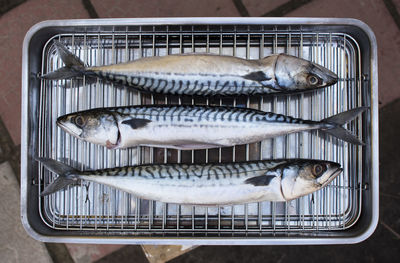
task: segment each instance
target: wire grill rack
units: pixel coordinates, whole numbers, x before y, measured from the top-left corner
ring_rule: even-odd
[[[320,134],[307,132],[288,135],[252,144],[218,149],[186,151],[158,148],[142,147],[120,150],[111,150],[76,139],[58,128],[55,123],[58,116],[72,112],[92,108],[144,104],[174,104],[229,105],[254,108],[306,119],[319,120],[368,103],[363,98],[360,49],[357,42],[349,35],[344,33],[314,33],[295,26],[215,25],[167,25],[163,26],[132,26],[103,28],[96,33],[79,32],[60,34],[49,39],[42,52],[42,73],[51,72],[63,66],[53,44],[52,39],[58,39],[87,64],[93,66],[125,62],[148,56],[161,56],[178,53],[201,52],[229,55],[250,59],[257,59],[275,53],[285,53],[304,58],[322,65],[338,74],[339,80],[336,85],[309,93],[280,96],[216,98],[183,97],[142,94],[130,88],[117,86],[97,80],[94,84],[84,79],[41,81],[37,130],[38,155],[59,160],[80,169],[97,169],[146,163],[202,162],[221,162],[278,158],[303,158],[324,159],[339,162],[345,170],[330,185],[317,192],[289,202],[261,202],[242,205],[206,207],[170,204],[139,199],[132,195],[100,184],[84,182],[46,197],[38,196],[40,216],[46,225],[57,230],[91,230],[122,235],[157,236],[241,236],[296,232],[344,230],[352,226],[360,217],[363,188],[363,148],[345,143],[334,138]],[[38,165],[38,180],[36,184],[40,193],[57,176]],[[345,127],[364,140],[363,126],[366,119],[359,117]]]

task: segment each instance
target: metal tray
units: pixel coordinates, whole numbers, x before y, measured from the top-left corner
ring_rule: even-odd
[[[115,19],[46,21],[33,26],[26,35],[23,48],[22,93],[21,185],[21,213],[23,225],[31,236],[39,240],[49,242],[113,243],[124,244],[255,244],[331,244],[360,242],[372,234],[378,221],[378,119],[377,50],[375,37],[367,25],[357,20],[349,19],[280,18],[158,18],[154,19]],[[121,150],[111,150],[75,139],[56,126],[55,121],[59,115],[88,108],[151,103],[230,105],[245,106],[308,119],[318,120],[358,106],[367,106],[371,109],[346,127],[362,138],[367,145],[363,147],[348,144],[331,137],[325,137],[317,133],[300,133],[268,140],[250,145],[208,150],[182,151],[143,147]],[[327,187],[313,194],[286,203],[264,202],[244,205],[209,207],[178,205],[138,199],[131,195],[106,186],[85,182],[47,197],[40,197],[39,192],[56,177],[33,160],[32,156],[45,156],[66,162],[78,168],[95,169],[143,163],[229,161],[267,158],[309,158],[333,160],[341,163],[345,171]],[[89,83],[85,80],[42,81],[35,76],[39,72],[45,73],[61,67],[62,63],[53,45],[52,39],[60,40],[89,66],[123,62],[146,56],[161,56],[169,54],[195,52],[208,52],[255,59],[274,53],[286,53],[305,58],[321,64],[337,73],[340,79],[337,84],[322,90],[287,96],[241,97],[233,99],[197,98],[144,95],[130,89],[102,82]]]

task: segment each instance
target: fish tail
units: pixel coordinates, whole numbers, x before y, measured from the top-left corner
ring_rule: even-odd
[[[327,125],[323,128],[321,128],[321,131],[325,132],[340,139],[353,144],[358,145],[365,145],[365,143],[363,142],[349,131],[341,126],[345,124],[356,118],[360,114],[368,109],[368,107],[359,107],[354,109],[346,111],[322,120],[321,122]]]
[[[34,158],[43,164],[48,170],[59,175],[59,177],[49,185],[42,191],[41,196],[49,195],[58,191],[64,188],[69,185],[74,184],[78,181],[80,172],[74,168],[69,166],[65,164],[52,159],[46,158]]]
[[[42,75],[41,78],[46,79],[54,80],[61,79],[65,79],[82,76],[85,74],[86,68],[84,62],[80,60],[77,56],[70,52],[62,43],[58,41],[54,41],[55,46],[58,54],[63,62],[64,62],[65,66],[55,71]]]

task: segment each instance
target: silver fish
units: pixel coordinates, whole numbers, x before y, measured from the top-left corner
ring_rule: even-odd
[[[367,108],[365,107],[356,108],[319,121],[304,120],[278,114],[251,109],[232,107],[214,106],[186,106],[178,105],[172,106],[157,105],[153,106],[134,106],[94,109],[68,114],[57,118],[57,124],[65,131],[78,138],[93,143],[105,146],[111,149],[131,147],[140,145],[181,149],[200,149],[231,146],[256,142],[269,138],[302,131],[321,130],[348,142],[359,145],[363,144],[360,140],[341,126],[353,119]]]
[[[94,67],[86,67],[82,61],[59,42],[55,41],[55,46],[61,58],[65,64],[65,67],[41,76],[46,79],[65,79],[85,75],[89,77],[97,77],[112,82],[135,88],[141,91],[163,94],[212,96],[219,95],[248,95],[298,92],[321,88],[337,83],[337,75],[322,66],[300,58],[284,54],[276,54],[257,60],[248,60],[236,57],[207,54],[183,54],[163,56],[148,57],[125,63]]]
[[[160,164],[144,165],[88,171],[80,171],[69,166],[52,159],[38,158],[41,163],[51,171],[59,175],[57,179],[45,188],[41,195],[48,195],[80,180],[84,180],[107,185],[132,194],[140,198],[170,203],[200,205],[228,205],[267,201],[288,201],[314,192],[326,186],[338,175],[342,172],[339,164],[327,161],[300,159],[252,161],[247,162],[206,164]]]

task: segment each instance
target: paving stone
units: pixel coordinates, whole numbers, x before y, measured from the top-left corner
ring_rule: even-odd
[[[81,0],[61,0],[57,1],[49,0],[31,0],[17,7],[0,17],[0,51],[2,55],[0,58],[0,73],[2,77],[0,80],[0,114],[15,144],[20,144],[20,138],[21,78],[22,43],[24,36],[31,26],[41,21],[52,19],[61,19],[90,18],[87,12],[84,8]],[[121,247],[102,245],[89,245],[81,244],[78,249],[73,245],[68,246],[70,252],[74,260],[86,258],[94,261]],[[83,263],[88,261],[79,261]]]
[[[380,110],[379,123],[380,145],[380,191],[381,195],[393,196],[400,199],[400,188],[399,190],[400,180],[399,172],[400,166],[400,150],[399,152],[400,139],[398,135],[400,127],[400,98],[394,102],[384,107]]]
[[[398,147],[400,144],[400,139],[398,135],[398,129],[400,129],[400,98],[394,102],[384,107],[380,112],[380,209],[380,218],[385,227],[400,237],[400,209],[398,205],[400,198],[400,191],[398,186],[400,185],[400,177],[397,175],[400,168],[400,154]]]
[[[20,119],[21,97],[21,73],[22,45],[24,37],[29,28],[38,22],[51,19],[59,19],[88,18],[88,14],[84,8],[80,0],[61,0],[57,1],[51,0],[30,0],[14,8],[0,17],[0,74],[2,77],[0,79],[0,114],[12,137],[15,144],[20,144]]]
[[[380,205],[380,221],[384,226],[386,228],[391,232],[392,232],[393,236],[398,238],[399,240],[400,238],[400,207],[398,206],[400,198],[399,196],[393,196],[382,194],[380,196],[381,207]]]
[[[42,243],[31,238],[26,232],[22,225],[20,218],[20,207],[19,186],[15,175],[11,167],[8,162],[0,163],[0,222],[1,220],[0,229],[1,234],[0,241],[0,254],[1,262],[16,262],[25,263],[36,262],[51,263],[52,261],[43,243]]]
[[[400,14],[400,0],[392,0],[393,4],[396,6],[397,12],[399,12]]]
[[[242,2],[248,11],[251,17],[252,16],[261,16],[283,4],[287,3],[290,0],[271,0],[267,1],[251,0],[242,0]]]
[[[171,260],[172,259],[184,254],[192,250],[198,246],[192,246],[170,245],[159,245],[161,246],[153,245],[142,245],[142,248],[146,256],[150,263],[163,263]]]
[[[329,17],[354,18],[359,19],[369,25],[374,32],[376,36],[378,44],[379,94],[380,106],[383,106],[400,97],[400,90],[399,86],[400,80],[400,38],[399,29],[392,18],[383,1],[369,0],[356,0],[352,1],[342,0],[333,1],[329,0],[313,1],[289,13],[288,16],[295,17]]]
[[[125,246],[121,245],[101,245],[79,244],[66,244],[66,246],[75,262],[76,263],[83,263],[94,262],[115,251]]]
[[[22,3],[23,2],[27,0],[0,0],[0,15],[1,15],[6,12]]]
[[[202,0],[204,1],[192,0],[183,1],[175,0],[164,1],[150,0],[145,1],[137,0],[121,0],[117,2],[110,0],[93,0],[91,1],[99,16],[103,18],[120,17],[188,17],[211,16],[239,16],[238,12],[231,0]]]
[[[112,263],[116,262],[121,263],[125,262],[144,263],[149,263],[140,245],[128,245],[102,258],[95,263]]]

